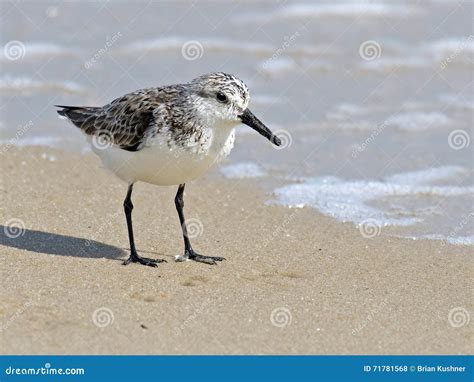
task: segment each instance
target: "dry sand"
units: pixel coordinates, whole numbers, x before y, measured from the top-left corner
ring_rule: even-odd
[[[100,167],[99,160],[92,155],[80,156],[42,148],[10,149],[1,157],[1,221],[3,225],[18,218],[27,228],[18,238],[7,238],[2,225],[0,232],[1,281],[0,288],[0,349],[3,354],[167,354],[171,353],[332,354],[406,354],[473,353],[472,323],[453,328],[448,319],[449,312],[457,306],[473,313],[472,250],[466,247],[455,247],[436,241],[413,241],[383,237],[364,239],[353,226],[339,223],[310,209],[293,209],[263,205],[267,196],[250,181],[223,181],[211,176],[188,185],[185,211],[187,218],[197,218],[203,223],[203,234],[193,240],[195,249],[203,254],[224,256],[228,260],[215,266],[191,262],[175,263],[172,258],[182,251],[181,233],[173,202],[175,189],[138,184],[134,193],[134,220],[137,246],[142,255],[169,260],[157,268],[120,264],[127,256],[128,241],[122,207],[126,186]],[[94,312],[99,313],[99,324],[110,324],[101,328],[94,323]],[[54,154],[56,161],[51,161],[41,153]]]

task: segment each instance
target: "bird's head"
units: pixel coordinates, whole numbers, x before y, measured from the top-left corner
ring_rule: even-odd
[[[232,75],[220,72],[202,75],[195,79],[190,83],[194,96],[198,98],[200,111],[204,114],[206,114],[222,123],[232,126],[242,123],[249,126],[268,139],[277,146],[282,145],[280,139],[271,132],[248,108],[250,97],[248,88],[244,82]]]

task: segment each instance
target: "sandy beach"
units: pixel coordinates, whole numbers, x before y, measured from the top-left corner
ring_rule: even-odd
[[[413,241],[388,237],[363,238],[352,225],[339,223],[308,208],[296,209],[265,205],[266,195],[255,183],[244,180],[222,180],[212,174],[187,186],[185,215],[200,222],[194,246],[201,254],[224,256],[228,260],[215,266],[191,262],[177,263],[172,259],[182,251],[180,228],[173,202],[175,189],[138,184],[134,196],[134,221],[138,250],[142,255],[168,260],[157,268],[136,265],[122,266],[121,261],[127,257],[128,242],[122,207],[126,186],[100,167],[99,160],[91,154],[81,156],[43,148],[11,148],[2,154],[0,256],[1,263],[0,314],[0,348],[2,354],[248,354],[441,354],[472,353],[472,325],[458,325],[456,314],[473,311],[472,252],[468,247],[445,245],[439,241]],[[25,230],[14,231],[5,227],[12,224],[24,224]]]

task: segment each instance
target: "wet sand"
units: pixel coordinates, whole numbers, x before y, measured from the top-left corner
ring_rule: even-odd
[[[143,256],[168,260],[157,268],[120,264],[127,256],[128,241],[122,207],[126,186],[100,167],[99,160],[92,155],[81,156],[43,148],[12,148],[2,154],[0,256],[1,266],[0,291],[0,350],[6,354],[192,354],[367,354],[439,354],[472,353],[472,327],[466,321],[473,310],[472,252],[469,248],[446,245],[439,241],[412,241],[387,237],[363,238],[353,226],[339,223],[310,209],[291,209],[263,204],[269,198],[252,182],[245,180],[221,180],[216,176],[209,176],[188,185],[185,200],[185,217],[195,219],[199,236],[193,239],[194,247],[202,254],[224,256],[228,260],[215,266],[191,262],[175,263],[172,259],[182,251],[181,233],[173,202],[175,189],[137,184],[134,193],[134,223],[137,247]],[[17,232],[4,228],[16,221],[24,222],[25,230]]]

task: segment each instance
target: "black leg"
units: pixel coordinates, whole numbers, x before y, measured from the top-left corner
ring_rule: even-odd
[[[136,262],[145,265],[149,266],[156,267],[158,263],[167,261],[163,260],[157,260],[141,257],[138,254],[135,247],[133,231],[132,222],[132,215],[133,205],[131,200],[131,196],[133,189],[133,183],[129,185],[127,194],[125,199],[123,203],[127,224],[129,240],[130,244],[130,256],[127,260],[123,262],[123,265],[126,265],[132,262]]]
[[[184,243],[185,247],[184,256],[178,256],[175,261],[181,261],[192,260],[205,263],[214,265],[217,261],[221,261],[226,259],[221,257],[202,256],[194,251],[192,247],[188,236],[186,224],[183,211],[184,205],[183,193],[184,193],[185,184],[180,184],[175,198],[175,202],[176,208],[178,213],[183,235]]]

